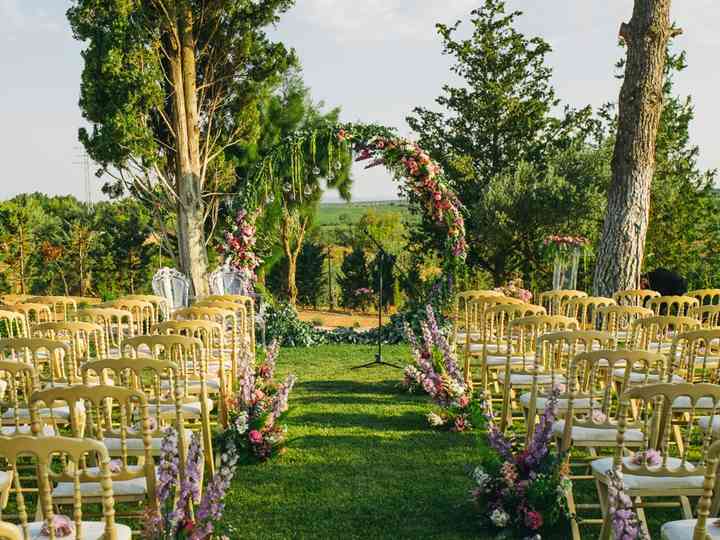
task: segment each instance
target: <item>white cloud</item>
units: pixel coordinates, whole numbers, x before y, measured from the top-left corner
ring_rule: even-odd
[[[361,2],[354,0],[304,0],[297,4],[294,15],[301,21],[320,28],[332,39],[343,42],[356,41],[418,40],[427,41],[436,39],[435,25],[438,21],[453,22],[459,17],[464,17],[479,3],[475,0],[365,0]]]

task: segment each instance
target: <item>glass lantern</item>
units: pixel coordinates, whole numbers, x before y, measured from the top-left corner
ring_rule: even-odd
[[[553,281],[553,290],[577,290],[577,280],[581,248],[580,246],[564,246],[556,252],[554,260]]]

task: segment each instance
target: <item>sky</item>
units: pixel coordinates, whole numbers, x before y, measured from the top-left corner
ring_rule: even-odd
[[[297,51],[303,67],[304,78],[316,101],[323,101],[328,107],[341,106],[343,121],[374,122],[398,128],[402,135],[412,135],[405,119],[415,106],[432,107],[444,83],[450,81],[450,58],[444,56],[434,25],[468,19],[470,12],[481,0],[297,0],[294,8],[284,15],[272,35]],[[0,0],[0,145],[3,164],[0,185],[0,200],[22,192],[40,191],[52,194],[71,194],[85,198],[85,181],[77,130],[84,123],[78,104],[82,44],[74,40],[64,14],[71,2],[62,0]],[[525,12],[517,24],[522,33],[542,36],[554,49],[547,59],[554,71],[553,82],[560,100],[574,107],[597,106],[617,99],[620,84],[614,77],[614,64],[624,52],[617,45],[618,25],[631,17],[632,0],[508,0],[508,7]],[[675,45],[687,51],[689,67],[677,77],[676,91],[682,95],[692,95],[697,115],[691,127],[691,142],[700,146],[700,165],[706,168],[720,167],[720,143],[714,131],[720,120],[716,94],[720,81],[717,58],[720,53],[720,36],[713,21],[720,21],[720,3],[715,0],[675,0],[671,17],[684,32]],[[396,185],[380,167],[369,171],[355,170],[354,200],[383,200],[396,197]],[[92,197],[98,199],[101,181],[92,176]],[[325,200],[337,200],[337,195],[329,192]]]

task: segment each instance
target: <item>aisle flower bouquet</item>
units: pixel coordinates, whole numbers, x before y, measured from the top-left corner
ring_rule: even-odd
[[[507,285],[495,288],[495,291],[499,292],[508,297],[522,300],[523,302],[530,303],[533,297],[532,292],[523,288],[523,282],[521,278],[517,278],[510,281]]]
[[[248,461],[264,461],[283,451],[287,429],[282,422],[287,412],[289,395],[296,380],[295,375],[289,375],[281,384],[274,381],[276,362],[279,350],[279,344],[276,339],[268,348],[265,360],[255,367],[249,354],[244,357],[241,368],[240,391],[228,402],[229,420],[229,427],[218,436],[221,448],[235,448]]]
[[[411,328],[406,323],[405,330],[407,339],[410,344],[415,362],[406,366],[401,387],[409,391],[421,389],[427,393],[438,408],[427,415],[428,423],[433,427],[445,427],[455,431],[466,431],[471,429],[485,427],[484,411],[481,402],[473,397],[472,388],[466,384],[455,355],[447,339],[440,330],[432,307],[428,305],[426,309],[427,320],[421,322],[422,340],[418,340]]]
[[[533,537],[553,529],[569,517],[565,492],[570,488],[565,456],[550,450],[552,426],[555,419],[559,390],[555,390],[548,400],[540,421],[527,445],[517,448],[491,421],[488,433],[488,446],[484,451],[481,463],[471,472],[476,485],[472,493],[483,526],[495,530],[501,537],[514,538]]]
[[[256,278],[256,270],[261,261],[255,250],[257,241],[256,220],[260,211],[250,213],[241,208],[236,217],[232,229],[225,234],[225,241],[219,248],[220,253],[225,256],[230,266],[240,274],[242,285],[242,294],[251,295]]]
[[[202,472],[204,464],[203,453],[198,435],[193,432],[189,445],[186,463],[180,462],[178,433],[174,428],[168,428],[165,432],[161,445],[161,452],[156,490],[156,507],[148,509],[144,515],[142,536],[143,540],[208,540],[212,538],[228,539],[228,537],[214,535],[224,510],[224,498],[234,475],[237,463],[237,453],[231,448],[222,455],[220,466],[207,485],[201,499]],[[180,481],[182,466],[184,478]]]

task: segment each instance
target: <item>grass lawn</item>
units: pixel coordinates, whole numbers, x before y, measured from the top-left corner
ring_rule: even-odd
[[[288,417],[289,439],[287,453],[270,463],[240,467],[228,498],[225,520],[237,529],[231,538],[258,539],[435,539],[491,538],[478,529],[468,491],[472,486],[466,468],[477,460],[478,439],[475,435],[431,431],[424,417],[429,409],[428,399],[422,395],[405,395],[395,389],[402,373],[390,367],[351,371],[350,367],[372,360],[374,348],[362,346],[325,346],[310,349],[282,349],[278,365],[278,376],[293,372],[300,378],[291,397],[291,410]],[[659,537],[658,525],[668,519],[680,519],[680,510],[660,511],[651,509],[648,513],[653,525],[652,538]],[[395,346],[386,348],[385,360],[404,364],[409,357],[406,346]],[[578,502],[595,502],[595,485],[584,481]],[[583,528],[583,538],[597,538],[599,527]]]

